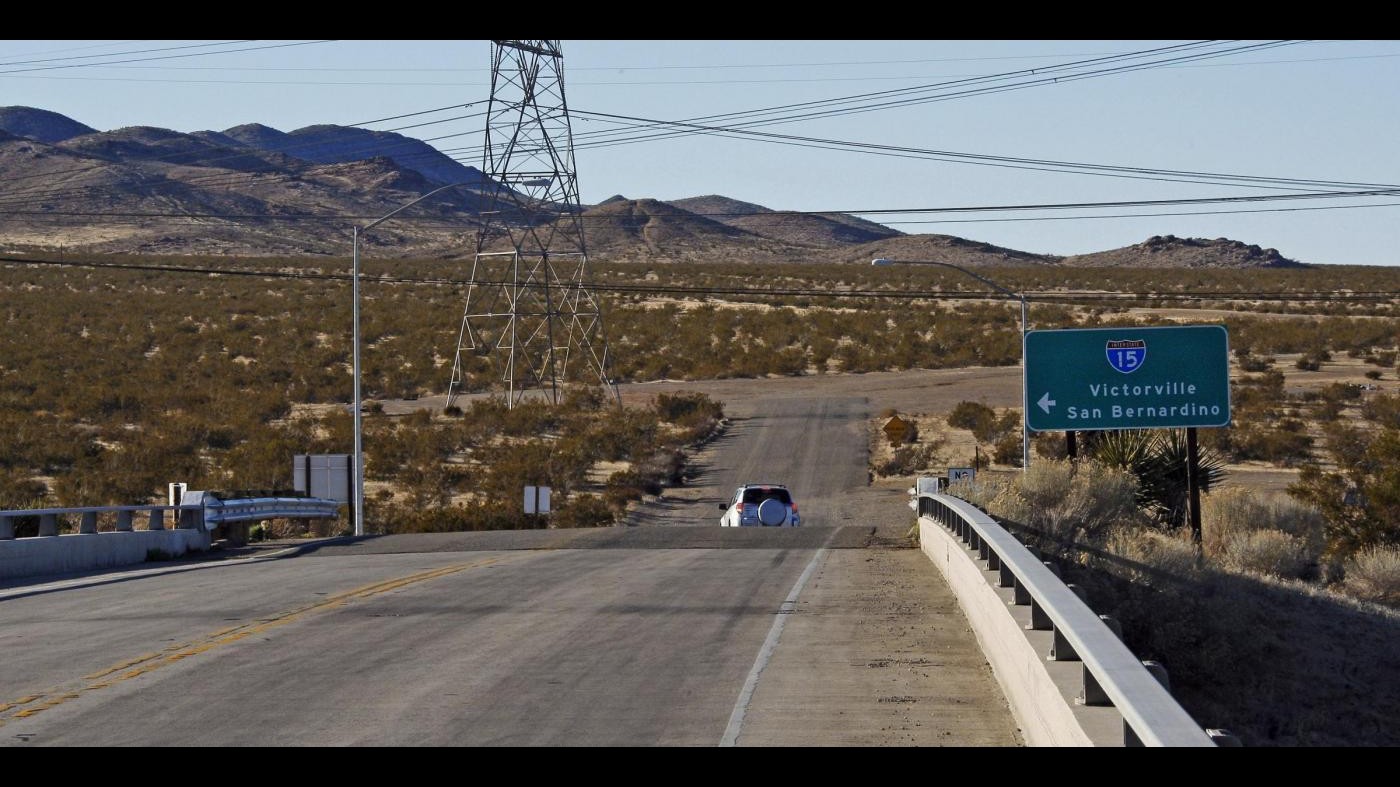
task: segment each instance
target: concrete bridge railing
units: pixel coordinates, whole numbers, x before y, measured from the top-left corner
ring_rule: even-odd
[[[1123,644],[1117,622],[1093,612],[1073,586],[1063,583],[1054,565],[1041,559],[981,510],[958,498],[921,490],[915,498],[922,549],[942,572],[958,598],[1030,745],[1151,746],[1239,745],[1236,738],[1221,730],[1203,730],[1170,695],[1162,666],[1140,660]]]
[[[102,506],[16,510],[0,510],[0,580],[102,569],[144,562],[154,556],[167,558],[210,549],[214,530],[221,525],[277,518],[324,518],[338,516],[339,502],[315,498],[270,497],[222,500],[208,493],[187,491],[179,505]],[[38,518],[37,536],[16,538],[16,521],[20,518]],[[78,518],[77,533],[60,534],[60,519]],[[98,532],[99,515],[108,523],[115,519],[113,531]]]

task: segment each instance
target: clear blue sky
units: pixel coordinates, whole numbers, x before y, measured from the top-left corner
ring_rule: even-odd
[[[1328,41],[1310,42],[1168,66],[766,127],[765,131],[866,143],[1023,158],[1376,184],[1400,184],[1400,102],[1400,41]],[[334,42],[185,57],[177,55],[293,42],[134,41],[0,41],[0,104],[48,108],[102,130],[144,124],[189,131],[258,122],[285,130],[318,123],[350,123],[487,98],[490,45],[485,41],[374,41]],[[946,82],[1187,43],[1183,41],[565,41],[564,60],[570,108],[661,119],[679,119]],[[779,145],[730,138],[690,137],[578,151],[582,199],[594,203],[614,194],[669,199],[716,193],[783,210],[860,210],[1167,199],[1288,193],[1226,185],[1171,183],[1022,170]],[[1120,247],[1156,234],[1235,238],[1311,263],[1400,264],[1400,207],[1123,218],[1083,218],[1101,214],[1235,210],[1400,203],[1399,196],[1364,199],[1022,213],[871,215],[906,232],[943,232],[1029,251],[1068,254]],[[480,118],[404,130],[417,138],[458,135],[431,142],[443,150],[476,146],[481,140]],[[371,125],[380,128],[451,117],[457,112]],[[574,133],[610,128],[578,116]],[[1026,221],[1068,215],[1072,220]]]

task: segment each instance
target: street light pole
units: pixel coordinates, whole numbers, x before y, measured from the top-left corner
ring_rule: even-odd
[[[903,265],[926,265],[950,268],[970,276],[1000,292],[1019,300],[1020,304],[1020,329],[1022,341],[1021,350],[1021,360],[1023,397],[1022,431],[1023,443],[1023,471],[1029,468],[1030,460],[1030,444],[1027,420],[1029,403],[1025,386],[1025,342],[1028,310],[1026,296],[1022,293],[1017,293],[987,278],[955,264],[935,261],[896,260],[884,258],[876,258],[870,263],[874,266]]]
[[[361,235],[404,210],[441,192],[468,184],[454,183],[426,193],[364,226],[352,225],[352,247],[353,379],[353,404],[354,436],[353,440],[354,496],[354,535],[364,536],[364,468],[362,440],[361,338],[360,315],[360,263],[359,240]]]

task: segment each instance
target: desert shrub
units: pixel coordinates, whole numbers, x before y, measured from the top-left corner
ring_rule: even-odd
[[[1382,394],[1368,399],[1361,407],[1363,417],[1384,427],[1395,428],[1400,428],[1400,395],[1386,395]]]
[[[1267,371],[1272,366],[1273,358],[1248,355],[1239,358],[1239,365],[1242,371],[1251,372],[1260,372]]]
[[[1400,429],[1390,427],[1357,429],[1339,424],[1325,426],[1326,448],[1337,469],[1327,470],[1311,465],[1303,467],[1298,480],[1287,489],[1290,495],[1321,510],[1326,521],[1327,555],[1343,559],[1368,547],[1400,542],[1400,433]]]
[[[1032,435],[1032,446],[1037,456],[1049,459],[1065,459],[1068,454],[1067,440],[1062,433],[1038,432]]]
[[[1022,436],[1019,432],[1003,434],[996,442],[993,448],[993,458],[995,462],[1020,467],[1024,464]]]
[[[989,430],[996,421],[996,413],[991,407],[977,402],[961,401],[950,412],[946,419],[949,426],[956,428],[971,430],[975,433],[981,430]]]
[[[953,484],[950,490],[951,495],[972,494],[977,500],[965,498],[992,514],[1030,527],[1057,541],[1078,541],[1098,539],[1114,527],[1139,523],[1143,520],[1136,504],[1137,480],[1127,471],[1090,462],[1076,463],[1064,459],[1033,463],[1027,471],[999,482],[983,482],[976,485]]]
[[[1143,528],[1121,528],[1111,531],[1105,542],[1105,548],[1111,555],[1130,561],[1125,570],[1125,577],[1135,583],[1150,587],[1161,583],[1162,574],[1176,578],[1189,578],[1198,574],[1199,568],[1196,549],[1189,540],[1181,536]]]
[[[1377,370],[1367,370],[1364,375],[1367,379],[1374,380],[1380,380],[1382,376],[1381,372]]]
[[[586,494],[575,496],[552,515],[552,526],[559,528],[609,527],[614,521],[613,509],[599,496]]]
[[[1300,578],[1308,571],[1309,563],[1302,540],[1278,530],[1262,529],[1236,532],[1224,540],[1219,562],[1226,568],[1240,572],[1261,574],[1283,578]]]
[[[938,462],[945,441],[940,440],[918,445],[907,445],[896,449],[890,459],[878,465],[875,469],[877,474],[884,476],[899,476],[916,474]]]
[[[1400,546],[1377,546],[1361,550],[1345,562],[1345,579],[1343,585],[1344,590],[1355,597],[1392,606],[1400,606]]]
[[[977,478],[970,480],[960,480],[950,483],[946,493],[964,500],[987,512],[992,514],[993,503],[1006,487],[1006,480],[998,478]]]
[[[662,487],[657,479],[646,476],[634,469],[614,472],[609,478],[604,488],[604,499],[616,508],[623,506],[629,501],[640,500],[645,494],[655,495],[660,494]]]
[[[1310,459],[1314,439],[1302,430],[1302,423],[1294,419],[1284,419],[1273,426],[1252,423],[1243,425],[1232,431],[1228,438],[1228,450],[1235,459],[1268,461],[1286,467],[1296,467]]]
[[[1325,543],[1325,522],[1320,511],[1283,495],[1258,493],[1245,489],[1236,488],[1218,490],[1202,497],[1202,549],[1207,556],[1226,565],[1237,565],[1240,561],[1230,556],[1237,543],[1239,550],[1263,550],[1263,546],[1248,546],[1247,535],[1254,532],[1269,531],[1279,532],[1295,540],[1304,564],[1311,564],[1321,556]]]
[[[722,405],[703,393],[693,392],[679,392],[675,394],[658,394],[655,401],[655,408],[658,415],[664,421],[683,425],[698,420],[723,417]]]

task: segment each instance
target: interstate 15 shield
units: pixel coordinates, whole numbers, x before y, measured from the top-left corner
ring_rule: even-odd
[[[1131,373],[1139,369],[1146,359],[1147,347],[1146,341],[1142,339],[1107,340],[1105,350],[1108,362],[1112,368],[1121,373]]]

